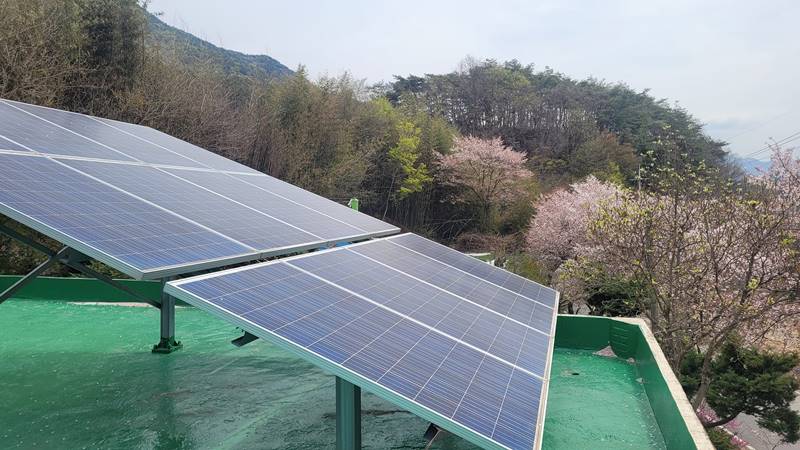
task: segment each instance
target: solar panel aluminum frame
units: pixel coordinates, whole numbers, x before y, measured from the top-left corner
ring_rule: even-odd
[[[150,280],[159,279],[217,268],[224,266],[250,262],[296,252],[303,252],[357,239],[369,239],[369,236],[358,235],[330,240],[324,240],[316,241],[299,246],[289,246],[270,249],[269,251],[255,251],[227,257],[204,260],[189,264],[179,264],[143,270],[133,266],[87,244],[75,239],[16,210],[0,203],[0,213],[22,224],[88,256],[138,280]],[[374,237],[393,235],[394,231],[389,230]]]
[[[261,263],[196,276],[166,283],[164,289],[165,293],[197,307],[213,315],[220,316],[245,331],[290,352],[332,374],[364,389],[400,407],[425,420],[435,424],[483,448],[490,449],[509,449],[509,448],[471,429],[420,404],[411,401],[402,395],[326,358],[311,351],[238,315],[230,312],[182,288],[181,285],[205,279],[276,264],[313,256],[320,253],[334,252],[375,242],[371,240],[343,247],[289,257]],[[555,317],[551,324],[550,342],[542,384],[542,389],[536,426],[536,438],[533,450],[541,450],[542,438],[555,337],[556,322]],[[560,292],[556,291],[556,306],[560,297]]]

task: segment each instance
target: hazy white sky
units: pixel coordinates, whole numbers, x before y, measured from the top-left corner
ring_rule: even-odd
[[[606,1],[464,0],[460,1],[410,0],[399,2],[348,0],[332,1],[180,0],[152,0],[149,10],[163,13],[162,20],[223,47],[247,53],[267,53],[292,69],[303,63],[313,75],[338,75],[345,71],[374,83],[396,75],[451,72],[464,57],[514,59],[543,68],[547,65],[576,79],[591,76],[609,81],[623,81],[636,90],[649,88],[654,96],[679,103],[703,122],[709,135],[730,142],[730,150],[744,156],[762,148],[770,137],[780,140],[800,130],[800,36],[797,31],[800,15],[800,1],[683,1],[610,0]],[[766,158],[766,151],[754,156]]]

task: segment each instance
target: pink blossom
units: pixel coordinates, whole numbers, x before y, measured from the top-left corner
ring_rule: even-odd
[[[466,201],[476,201],[483,204],[507,204],[519,196],[520,181],[531,178],[533,174],[525,167],[527,160],[524,153],[517,152],[504,145],[500,138],[485,139],[470,136],[456,138],[453,152],[438,158],[443,175],[443,183],[464,188],[457,200]]]
[[[586,245],[588,241],[587,232],[588,226],[599,207],[605,203],[612,202],[619,198],[624,193],[619,187],[611,183],[600,181],[592,175],[584,180],[544,196],[535,203],[536,215],[532,221],[526,237],[528,249],[553,271],[565,261],[575,257],[580,246]]]

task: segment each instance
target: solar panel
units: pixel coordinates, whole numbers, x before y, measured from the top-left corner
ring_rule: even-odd
[[[12,218],[130,275],[140,278],[148,271],[183,264],[187,261],[203,262],[220,259],[235,261],[253,259],[257,252],[215,232],[189,222],[175,215],[132,197],[114,188],[90,179],[50,159],[38,156],[0,154],[0,212]]]
[[[170,169],[166,171],[183,179],[225,196],[232,198],[244,205],[296,226],[323,239],[329,239],[345,236],[356,236],[366,233],[376,233],[385,232],[392,227],[378,220],[374,227],[362,228],[363,217],[370,218],[344,206],[323,199],[323,203],[331,205],[337,209],[338,219],[301,202],[301,198],[297,195],[282,196],[254,183],[248,183],[227,173],[213,173],[175,169]],[[247,177],[251,178],[264,178],[264,187],[268,183],[284,183],[270,177]],[[308,192],[298,189],[304,193]]]
[[[345,242],[396,233],[397,228],[150,128],[0,99],[0,154],[13,164],[0,173],[6,181],[16,180],[16,185],[5,183],[0,195],[0,211],[42,233],[65,243],[136,278],[157,278]],[[101,194],[110,197],[92,204],[88,197]],[[40,167],[47,167],[52,173],[45,177]],[[27,201],[19,201],[28,188]],[[132,218],[131,213],[140,212],[143,216]],[[118,208],[121,204],[132,205],[129,209]],[[146,240],[136,232],[148,234]]]
[[[106,119],[98,118],[99,120],[123,133],[129,134],[154,145],[197,162],[206,167],[217,170],[253,174],[261,174],[258,171],[187,142],[179,139],[157,130],[144,126]]]
[[[359,244],[168,283],[166,292],[224,318],[261,337],[277,343],[338,376],[363,387],[462,437],[488,448],[531,448],[539,447],[556,312],[547,302],[558,294],[543,286],[533,298],[518,294],[464,270],[401,247],[388,237]],[[406,272],[416,266],[431,270],[431,276],[422,277]],[[527,311],[530,317],[522,317],[519,312]],[[425,239],[417,237],[413,240],[422,243]]]
[[[20,103],[9,103],[9,105],[34,115],[46,124],[51,124],[79,137],[84,141],[99,144],[118,153],[113,159],[126,161],[131,159],[149,163],[195,167],[204,167],[198,163],[175,153],[171,152],[128,134],[123,133],[101,121],[88,116]],[[57,146],[52,152],[57,154],[59,150]]]
[[[146,166],[137,166],[90,161],[77,161],[71,160],[63,163],[117,187],[129,193],[225,235],[246,246],[266,252],[279,248],[289,247],[298,242],[322,245],[323,240],[288,223],[282,222],[212,192],[186,182],[157,168]]]
[[[364,214],[357,214],[351,209],[308,191],[302,189],[273,177],[234,174],[233,176],[245,182],[293,201],[304,205],[338,221],[346,222],[367,231],[381,235],[387,234],[387,223]],[[400,231],[394,228],[395,232]]]
[[[510,272],[482,262],[477,259],[430,240],[409,233],[392,237],[389,242],[399,245],[417,253],[424,255],[482,279],[552,307],[556,306],[556,292],[530,280]]]
[[[133,161],[134,160],[99,143],[94,142],[22,110],[5,101],[0,101],[0,134],[6,142],[14,143],[15,147],[10,150],[24,149],[44,153],[53,153],[71,156]],[[4,143],[3,148],[7,147]]]

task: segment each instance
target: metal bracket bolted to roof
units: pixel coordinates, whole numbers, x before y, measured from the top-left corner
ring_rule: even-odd
[[[241,347],[254,341],[260,338],[246,331],[242,336],[231,341],[232,344],[237,347]]]
[[[445,433],[445,431],[436,425],[431,423],[426,431],[423,436],[427,443],[425,449],[429,449],[433,444],[436,439],[441,435]]]

